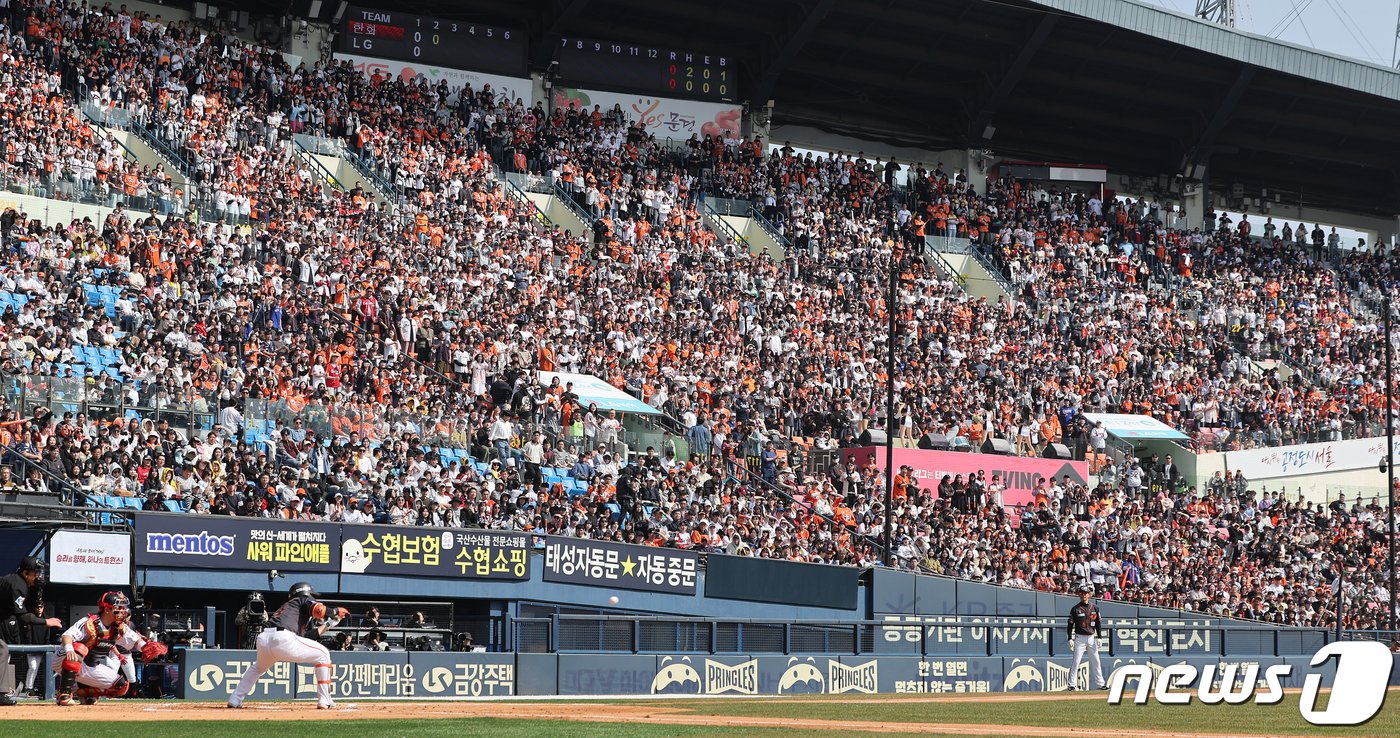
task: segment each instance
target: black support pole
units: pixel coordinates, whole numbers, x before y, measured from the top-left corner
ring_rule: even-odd
[[[890,257],[889,292],[887,300],[888,325],[887,350],[886,447],[884,536],[885,540],[885,563],[887,567],[895,567],[895,548],[893,538],[894,511],[893,506],[893,490],[894,482],[893,451],[896,434],[895,425],[895,350],[897,325],[896,321],[899,273],[898,246],[892,246]]]

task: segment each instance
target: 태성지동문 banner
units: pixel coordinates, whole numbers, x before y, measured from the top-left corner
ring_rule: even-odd
[[[697,590],[698,553],[685,550],[551,536],[546,539],[543,581],[576,584],[675,594],[694,595]]]

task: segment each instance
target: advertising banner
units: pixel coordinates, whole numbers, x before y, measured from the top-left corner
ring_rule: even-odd
[[[342,527],[343,540],[339,565],[342,573],[453,578],[523,580],[528,578],[530,535],[523,533],[477,529],[412,528],[378,525],[346,525]]]
[[[416,652],[390,651],[386,652],[334,652],[333,657],[332,696],[338,699],[369,698],[444,698],[513,695],[516,680],[513,654]],[[226,700],[255,656],[252,650],[190,650],[181,651],[182,697],[186,699]],[[315,679],[313,666],[279,662],[256,683],[249,700],[315,699]]]
[[[640,121],[648,132],[660,139],[688,140],[692,135],[721,137],[729,130],[736,139],[741,133],[742,105],[733,103],[713,103],[563,87],[554,87],[552,97],[553,107],[592,111],[595,105],[605,112],[619,105],[629,121]]]
[[[549,536],[546,540],[543,581],[676,594],[692,595],[696,593],[699,555],[691,551]]]
[[[1385,452],[1385,437],[1303,444],[1281,447],[1226,452],[1225,465],[1230,472],[1241,471],[1249,481],[1265,479],[1311,475],[1365,469],[1376,469]],[[1377,472],[1377,478],[1384,476]]]
[[[197,516],[181,514],[141,513],[135,516],[135,562],[137,566],[242,570],[266,570],[332,572],[337,570],[340,559],[340,525],[234,517]]]
[[[1051,478],[1058,479],[1068,475],[1074,483],[1087,484],[1088,464],[1082,461],[1069,461],[987,454],[902,448],[894,448],[893,458],[896,468],[907,465],[911,467],[920,487],[934,492],[943,476],[969,475],[985,469],[988,479],[997,475],[1006,488],[1002,502],[1008,506],[1023,506],[1032,502],[1034,489],[1041,481]],[[855,461],[859,468],[873,462],[883,470],[885,462],[885,449],[876,447],[863,447],[845,450],[846,459]]]
[[[430,85],[445,79],[451,88],[469,85],[478,93],[487,84],[499,95],[503,93],[508,100],[523,99],[527,106],[533,104],[533,85],[530,79],[504,76],[403,61],[389,60],[335,52],[334,57],[337,61],[348,61],[367,76],[377,73],[407,82],[420,77],[425,78]]]
[[[48,544],[49,560],[48,580],[55,583],[88,584],[97,583],[124,586],[130,585],[131,551],[131,539],[128,534],[94,533],[66,530],[56,531]]]

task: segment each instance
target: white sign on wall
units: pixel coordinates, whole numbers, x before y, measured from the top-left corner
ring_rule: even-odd
[[[1385,453],[1385,437],[1304,444],[1290,446],[1226,452],[1225,467],[1231,472],[1240,471],[1250,480],[1322,474],[1372,468],[1377,468]]]
[[[687,140],[694,134],[722,136],[729,130],[736,139],[741,135],[742,106],[734,103],[715,103],[561,87],[554,87],[551,101],[555,109],[568,107],[591,112],[595,105],[605,112],[619,105],[629,120],[642,122],[648,132],[660,139]]]
[[[49,543],[49,581],[57,583],[80,584],[95,584],[125,586],[130,585],[131,548],[129,534],[100,533],[60,530],[55,533]]]
[[[527,78],[519,78],[399,61],[337,53],[333,57],[338,61],[349,61],[359,70],[371,77],[375,72],[407,81],[421,76],[426,78],[430,84],[435,84],[444,78],[453,89],[469,84],[476,93],[489,84],[494,92],[511,100],[523,99],[527,105],[533,104],[533,82]]]

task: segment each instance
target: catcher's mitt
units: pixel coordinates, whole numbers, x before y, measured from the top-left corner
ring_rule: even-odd
[[[139,650],[144,660],[148,662],[158,658],[166,654],[168,651],[167,645],[155,640],[147,640]]]

